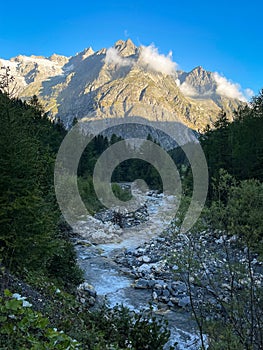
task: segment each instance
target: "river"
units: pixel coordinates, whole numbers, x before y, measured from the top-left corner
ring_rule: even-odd
[[[134,278],[131,272],[126,268],[115,262],[114,259],[119,253],[126,249],[131,251],[135,249],[144,242],[158,235],[162,232],[166,218],[163,214],[168,210],[171,205],[171,198],[162,195],[154,197],[144,195],[144,201],[147,206],[150,220],[139,225],[117,231],[119,239],[112,242],[97,243],[91,245],[77,244],[76,248],[78,256],[78,263],[85,273],[85,278],[88,283],[94,286],[99,298],[106,298],[108,304],[111,308],[117,304],[122,304],[130,309],[135,311],[148,307],[151,300],[151,290],[147,289],[135,289],[133,286],[134,282]],[[183,309],[176,311],[164,309],[159,309],[153,304],[156,314],[161,315],[169,321],[169,327],[171,331],[170,341],[165,348],[177,341],[177,349],[198,350],[200,345],[195,324],[191,317],[190,313]],[[84,243],[87,238],[85,234],[85,227],[89,232],[88,238],[93,229],[95,230],[97,226],[107,235],[112,235],[112,227],[107,224],[97,223],[93,219],[86,222],[82,220],[80,225]]]

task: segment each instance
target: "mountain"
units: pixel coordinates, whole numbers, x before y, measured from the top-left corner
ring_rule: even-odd
[[[34,94],[38,96],[45,109],[49,113],[51,118],[60,118],[66,126],[70,126],[74,118],[107,117],[139,116],[155,121],[163,121],[180,122],[195,130],[201,130],[208,124],[212,124],[217,118],[222,107],[230,115],[241,103],[238,94],[229,93],[223,89],[216,74],[205,70],[200,66],[189,72],[178,71],[169,56],[160,55],[155,47],[134,46],[136,45],[129,39],[125,41],[120,40],[116,42],[114,46],[108,49],[101,49],[95,53],[90,47],[72,57],[60,56],[55,54],[47,58],[39,56],[18,56],[9,60],[0,60],[0,66],[10,66],[11,74],[15,76],[19,96],[23,99],[28,99]]]

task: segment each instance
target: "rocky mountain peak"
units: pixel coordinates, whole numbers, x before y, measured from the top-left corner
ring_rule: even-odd
[[[13,57],[9,60],[12,62],[19,62],[23,61],[25,56],[24,56],[20,54],[18,56],[14,57]]]
[[[126,41],[120,40],[119,40],[115,43],[114,48],[117,49],[121,56],[126,57],[133,55],[136,53],[137,48],[133,42],[132,43],[131,39],[127,39]]]
[[[87,48],[80,52],[76,54],[76,57],[82,58],[80,59],[83,60],[90,56],[94,54],[94,52],[92,48],[90,47]]]
[[[103,48],[101,49],[94,54],[98,55],[105,55],[107,51],[107,49],[105,48]]]
[[[195,71],[199,73],[200,73],[204,71],[205,71],[203,67],[202,66],[198,66],[196,67],[191,71]]]
[[[199,79],[203,79],[207,77],[208,77],[210,72],[206,71],[202,66],[198,66],[192,70],[189,74],[188,76],[199,77]]]
[[[88,57],[94,54],[94,50],[90,47],[89,47],[85,49],[82,53],[83,60]]]
[[[198,66],[188,73],[186,74],[182,74],[181,82],[183,90],[183,91],[187,96],[187,92],[188,90],[190,96],[194,96],[198,97],[207,95],[211,95],[216,89],[216,83],[212,72],[207,71],[200,66]]]
[[[59,55],[54,53],[54,54],[49,57],[48,59],[52,62],[58,63],[58,64],[62,66],[66,64],[69,60],[69,58],[65,56]]]
[[[20,55],[10,60],[0,60],[0,65],[9,66],[19,85],[21,98],[27,99],[36,94],[45,108],[52,118],[60,118],[66,126],[70,126],[74,118],[89,118],[94,115],[98,118],[128,116],[138,116],[152,120],[175,122],[180,122],[196,130],[202,129],[208,124],[217,119],[222,107],[230,116],[233,109],[237,109],[240,104],[239,99],[222,93],[218,86],[215,73],[210,72],[199,66],[188,72],[176,70],[176,74],[167,74],[166,65],[171,62],[150,49],[144,60],[141,60],[142,47],[136,47],[131,39],[117,41],[111,50],[103,49],[95,52],[89,47],[72,57],[67,57],[54,54],[48,58],[33,56],[29,57]]]
[[[30,58],[35,59],[45,59],[46,57],[39,55],[31,55]]]

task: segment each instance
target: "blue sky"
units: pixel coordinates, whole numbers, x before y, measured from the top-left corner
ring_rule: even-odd
[[[260,0],[253,0],[249,2],[240,0],[202,1],[130,1],[101,1],[97,3],[83,0],[72,2],[47,0],[42,2],[33,1],[19,2],[15,0],[8,4],[6,0],[0,7],[0,57],[6,59],[20,54],[49,56],[54,53],[70,56],[91,45],[95,51],[103,47],[109,48],[119,39],[131,38],[135,44],[149,45],[154,42],[160,53],[167,54],[172,49],[174,61],[178,63],[181,69],[188,71],[201,64],[207,70],[216,71],[233,81],[239,83],[243,89],[250,88],[256,93],[263,87],[263,28],[262,21],[263,5]]]

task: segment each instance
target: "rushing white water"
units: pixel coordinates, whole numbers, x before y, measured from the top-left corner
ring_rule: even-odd
[[[144,242],[149,240],[162,232],[163,222],[162,216],[154,215],[155,220],[150,223],[146,223],[127,229],[122,230],[120,242],[96,244],[98,245],[90,247],[80,246],[76,246],[80,265],[85,272],[85,277],[88,282],[94,286],[98,296],[105,297],[110,308],[120,303],[132,310],[137,311],[142,308],[147,308],[148,304],[151,300],[151,291],[144,289],[134,289],[132,285],[134,281],[133,277],[125,271],[113,261],[113,257],[118,254],[121,250],[126,249],[133,250]],[[171,337],[169,342],[165,348],[169,348],[174,342],[178,342],[177,349],[183,350],[185,349],[192,350],[196,350],[200,348],[200,344],[193,321],[187,312],[161,311],[156,309],[156,313],[163,314],[165,318],[169,320],[169,326],[171,330]],[[158,197],[147,197],[147,205],[149,214],[156,214],[160,211],[165,212],[166,206],[169,206],[169,200],[162,196]],[[106,235],[108,227],[106,224],[104,228]]]

